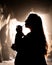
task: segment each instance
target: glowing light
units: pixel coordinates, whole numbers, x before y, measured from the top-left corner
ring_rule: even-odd
[[[23,31],[24,35],[28,35],[26,34],[30,32],[30,29],[25,27],[25,24],[23,27]]]
[[[21,25],[23,27],[23,31],[22,31],[24,34],[25,35],[30,32],[30,29],[26,28],[25,26],[25,22],[21,22],[16,20],[17,19],[14,19],[10,20],[9,28],[10,32],[10,36],[12,43],[14,43],[16,31],[16,27],[17,25]],[[49,32],[47,28],[48,28],[47,21],[48,23],[48,18],[49,14],[44,14],[37,12],[31,11],[27,16],[25,20],[26,20],[31,13],[37,14],[37,15],[41,17],[43,26],[44,31],[46,38],[46,39],[49,44],[49,41],[48,36],[49,38],[48,34]],[[50,44],[49,45],[50,47]],[[50,48],[49,49],[50,51]]]
[[[20,22],[15,19],[11,19],[13,20],[10,20],[9,28],[10,34],[10,38],[12,42],[13,43],[14,43],[16,32],[16,26],[21,25],[23,28],[22,32],[23,32],[25,36],[29,31],[30,33],[30,30],[29,29],[25,27],[25,22]]]
[[[15,36],[16,32],[16,27],[18,24],[16,19],[11,19],[13,20],[10,20],[9,28],[10,34],[10,38],[13,44]]]

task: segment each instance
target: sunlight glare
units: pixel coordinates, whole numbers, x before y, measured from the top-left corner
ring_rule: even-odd
[[[10,20],[9,28],[10,34],[10,38],[13,44],[15,40],[16,30],[16,26],[21,25],[23,28],[22,32],[23,32],[25,36],[29,31],[30,33],[30,30],[29,29],[25,27],[25,22],[20,22],[15,19],[11,19],[13,20]]]
[[[16,27],[17,25],[21,25],[23,28],[22,33],[23,31],[24,35],[28,35],[26,34],[30,32],[30,29],[25,27],[25,22],[21,22],[14,18],[15,19],[10,20],[9,28],[10,34],[10,38],[12,42],[13,43],[14,43],[16,32]],[[48,36],[49,38],[48,33],[49,33],[47,27],[48,29],[47,21],[48,23],[48,17],[47,19],[48,14],[44,14],[36,12],[32,12],[34,11],[31,12],[27,15],[25,21],[31,13],[37,14],[37,15],[41,17],[42,21],[42,23],[44,31],[46,38],[47,42],[50,42],[49,41]],[[48,43],[48,44],[49,44],[50,43]]]

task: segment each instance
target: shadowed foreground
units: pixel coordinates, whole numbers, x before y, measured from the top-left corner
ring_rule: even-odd
[[[14,60],[9,60],[11,61],[4,61],[1,63],[0,64],[1,65],[14,65]],[[48,62],[48,65],[52,65],[52,62]]]

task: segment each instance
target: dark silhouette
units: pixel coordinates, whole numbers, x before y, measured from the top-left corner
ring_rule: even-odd
[[[15,42],[12,46],[12,49],[17,51],[17,53],[20,49],[19,50],[20,46],[20,43],[18,43],[22,41],[21,40],[24,35],[22,32],[22,26],[18,25],[16,28],[16,33],[17,31],[15,38]]]
[[[16,54],[15,65],[48,65],[46,63],[45,56],[47,53],[47,47],[46,40],[43,29],[42,22],[41,18],[36,14],[30,14],[26,21],[25,22],[25,26],[31,30],[31,32],[26,35],[25,37],[21,31],[19,34],[16,34],[15,43],[16,47],[15,47],[17,52],[18,52],[17,56]],[[24,36],[23,38],[21,37]],[[21,36],[21,34],[22,34],[22,35]],[[20,37],[20,38],[19,39],[19,37]]]
[[[22,32],[22,26],[18,25],[16,28],[17,33],[16,34],[15,38],[15,42],[12,46],[11,48],[16,51],[17,51],[17,54],[15,60],[15,65],[17,65],[21,62],[19,62],[21,58],[22,53],[23,55],[22,43],[22,39],[24,35]]]
[[[41,18],[36,14],[30,14],[26,21],[25,22],[25,26],[31,29],[31,32],[26,35],[26,37],[24,37],[26,43],[25,47],[26,46],[25,48],[26,52],[24,56],[26,56],[26,60],[27,58],[26,63],[27,64],[31,65],[29,64],[34,65],[48,65],[46,63],[45,56],[47,53],[47,47],[46,40],[43,29],[42,22]],[[25,65],[25,64],[24,63],[24,65]]]

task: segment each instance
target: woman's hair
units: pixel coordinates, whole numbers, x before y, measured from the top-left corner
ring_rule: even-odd
[[[44,51],[40,51],[44,54],[48,53],[47,52],[46,46],[47,46],[46,42],[46,38],[44,32],[42,24],[42,20],[41,20],[40,16],[39,16],[36,14],[30,14],[25,22],[26,27],[32,26],[30,27],[33,29],[35,36],[36,38],[37,36],[37,40],[39,40],[41,45],[40,45],[43,50]]]

